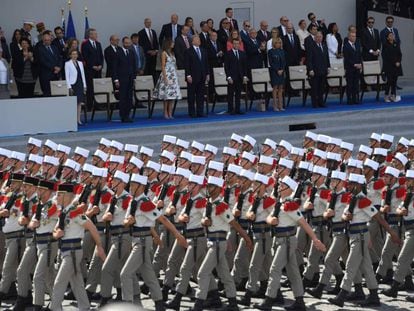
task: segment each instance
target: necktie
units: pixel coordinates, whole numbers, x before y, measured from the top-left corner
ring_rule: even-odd
[[[140,68],[141,68],[140,55],[139,46],[135,46],[136,53],[137,57],[137,67]]]
[[[293,48],[294,44],[294,39],[292,34],[288,35],[290,36],[290,42]]]
[[[264,38],[268,39],[267,38],[267,32],[266,31],[262,31]]]
[[[233,20],[231,18],[230,21],[232,29],[234,28]]]
[[[235,52],[236,59],[237,58],[239,61],[239,54],[237,49]]]
[[[216,42],[213,42],[213,45],[216,52],[217,52],[217,46]]]
[[[64,45],[65,44],[63,39],[60,40],[61,45]]]
[[[177,36],[177,34],[176,25],[171,26],[173,27],[173,40],[175,40]]]
[[[374,37],[374,34],[372,29],[370,27],[370,32],[372,37]]]
[[[48,46],[48,50],[50,54],[54,55],[53,51],[51,47],[52,46]]]
[[[391,33],[395,33],[393,32],[393,28],[391,28],[389,29]]]
[[[183,38],[187,49],[188,49],[190,45],[189,44],[188,38],[185,36]]]
[[[125,54],[128,58],[129,52],[126,48],[125,53]]]
[[[319,47],[323,53],[323,48],[321,43],[319,43]]]
[[[151,48],[153,45],[153,38],[151,29],[148,29],[149,39],[151,44]]]
[[[201,62],[201,58],[202,58],[200,49],[197,47],[196,50],[198,56]]]
[[[353,43],[351,43],[352,48],[355,50],[355,44]]]

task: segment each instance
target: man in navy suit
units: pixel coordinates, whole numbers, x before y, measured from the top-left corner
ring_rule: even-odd
[[[268,22],[264,20],[263,19],[260,23],[260,29],[258,30],[257,37],[258,40],[263,47],[266,48],[267,42],[271,37],[271,33],[267,30],[268,28]],[[266,67],[268,66],[267,52],[262,54],[263,62],[263,66]]]
[[[207,22],[205,21],[201,21],[200,23],[200,27],[201,31],[199,35],[200,37],[201,47],[204,47],[202,48],[207,49],[207,47],[209,40],[209,27]]]
[[[248,80],[247,75],[247,70],[246,65],[247,61],[245,52],[239,50],[240,43],[239,39],[232,39],[233,49],[229,50],[225,55],[224,67],[228,83],[228,112],[233,115],[236,114],[243,114],[240,109],[241,92],[242,92],[243,83],[247,83]]]
[[[215,92],[214,85],[214,77],[213,68],[220,67],[224,66],[223,65],[223,59],[224,53],[220,44],[220,43],[217,38],[218,37],[217,32],[214,31],[210,32],[209,40],[207,44],[207,48],[209,68],[210,75],[209,86],[209,100],[213,101],[214,97],[213,97]]]
[[[112,69],[113,71],[114,62],[117,57],[118,49],[120,48],[119,45],[119,39],[117,35],[111,35],[110,38],[110,45],[104,49],[104,57],[106,65],[106,77],[109,78],[107,77],[113,78],[113,74]]]
[[[286,26],[286,35],[282,38],[283,42],[283,49],[285,50],[286,60],[287,66],[296,66],[300,64],[301,58],[301,54],[302,52],[300,44],[300,40],[299,38],[294,32],[293,24],[289,22]]]
[[[94,78],[101,78],[102,73],[102,69],[104,61],[103,53],[101,44],[97,40],[98,37],[96,29],[92,28],[87,30],[88,39],[83,42],[81,49],[82,56],[84,60],[85,64],[85,71],[87,87],[87,105],[88,109],[92,108],[94,98],[93,81]]]
[[[140,30],[138,34],[140,39],[139,41],[144,51],[145,55],[145,64],[144,75],[152,75],[155,81],[156,70],[156,66],[157,56],[159,48],[159,44],[155,30],[151,29],[152,22],[150,18],[146,18],[144,21],[144,29]]]
[[[135,54],[134,54],[136,58],[136,71],[138,75],[142,75],[144,74],[145,62],[144,50],[143,49],[139,44],[140,38],[138,33],[133,33],[131,36],[132,45],[131,46],[131,50],[133,50]]]
[[[40,44],[36,50],[38,62],[39,62],[39,80],[43,96],[51,96],[50,81],[56,80],[60,79],[61,70],[62,66],[62,59],[60,54],[56,46],[52,45],[52,41],[50,33],[44,33],[42,37],[42,44]]]
[[[386,19],[386,27],[380,32],[380,36],[382,44],[383,44],[387,41],[386,38],[389,32],[390,34],[390,32],[394,33],[394,36],[397,43],[399,44],[401,43],[399,34],[398,29],[393,26],[394,22],[394,17],[392,16],[387,16]]]
[[[132,94],[134,79],[136,75],[136,58],[134,53],[131,49],[132,43],[129,37],[124,37],[122,40],[123,47],[118,49],[117,58],[115,59],[113,68],[114,82],[116,88],[119,89],[119,110],[122,123],[128,122],[126,123],[134,122],[130,118],[130,113],[132,106]]]
[[[181,34],[176,38],[174,46],[174,52],[176,60],[177,69],[182,70],[180,69],[184,69],[185,63],[185,51],[191,47],[191,43],[188,37],[189,27],[187,26],[183,26],[181,30]]]
[[[200,47],[201,42],[199,35],[194,35],[192,38],[192,47],[191,47],[185,51],[185,72],[188,89],[188,110],[190,117],[205,117],[203,110],[204,106],[205,86],[209,79],[209,72],[208,57],[205,49]]]
[[[326,107],[324,103],[323,97],[326,85],[326,79],[330,65],[327,45],[323,41],[323,36],[322,32],[318,31],[315,36],[315,42],[313,45],[309,45],[309,50],[307,47],[307,69],[310,80],[311,88],[312,107],[316,108],[321,107]]]
[[[375,19],[373,17],[369,17],[367,20],[366,28],[363,29],[361,35],[362,53],[362,57],[364,61],[371,61],[378,60],[380,54],[381,48],[381,41],[380,36],[378,30],[374,28]]]
[[[178,24],[178,15],[174,13],[174,14],[171,15],[171,22],[163,25],[159,36],[159,44],[162,45],[163,40],[167,38],[171,38],[173,41],[181,34],[181,30],[182,26]]]
[[[230,29],[233,30],[239,30],[238,23],[233,17],[233,9],[229,7],[225,10],[226,17],[230,24]]]
[[[359,43],[356,39],[356,32],[349,32],[348,39],[343,46],[344,64],[347,87],[346,86],[347,98],[347,103],[350,105],[359,103],[359,87],[360,75],[362,68],[362,61],[361,48]]]

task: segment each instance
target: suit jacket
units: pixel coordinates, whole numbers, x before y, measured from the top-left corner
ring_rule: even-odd
[[[208,61],[210,68],[221,67],[223,66],[223,62],[224,62],[223,56],[219,57],[217,54],[221,51],[222,51],[222,47],[221,47],[219,42],[217,40],[216,43],[217,49],[216,49],[210,39],[207,44]]]
[[[131,47],[131,51],[134,53],[136,66],[136,70],[137,72],[143,70],[144,70],[146,61],[143,48],[139,45],[138,46],[139,52],[138,54],[136,48],[133,44]],[[139,62],[138,60],[139,58]]]
[[[176,37],[174,48],[174,52],[176,59],[177,69],[184,69],[185,65],[185,52],[187,49],[185,42],[182,36],[180,35]],[[190,40],[188,38],[188,40],[190,44]]]
[[[262,30],[259,29],[257,32],[257,39],[261,42],[267,42],[271,37],[271,33],[268,31],[266,31],[267,36],[265,37],[262,31]]]
[[[172,24],[170,23],[163,25],[159,36],[159,44],[162,45],[163,40],[166,38],[173,38],[172,28]],[[181,33],[182,25],[177,24],[177,37],[181,35]]]
[[[234,29],[239,30],[239,28],[238,23],[236,19],[232,18],[233,26],[233,28],[230,23],[230,29]]]
[[[78,72],[72,60],[68,60],[70,61],[65,62],[65,78],[67,85],[68,89],[72,88],[72,85],[76,83],[78,75]],[[85,76],[83,63],[81,61],[77,61],[81,74],[84,89],[85,87],[86,89],[86,81]]]
[[[328,67],[329,69],[330,65],[328,50],[326,43],[322,43],[323,51],[323,53],[316,43],[315,42],[314,46],[310,46],[309,52],[307,49],[307,68],[308,72],[313,71],[316,77],[317,76],[326,76],[328,72]]]
[[[348,72],[357,70],[359,70],[354,67],[355,64],[362,64],[362,59],[361,46],[359,42],[357,40],[355,43],[355,50],[352,46],[351,43],[347,40],[345,44],[343,46],[344,66],[345,70]]]
[[[383,72],[388,75],[394,76],[398,76],[402,75],[402,67],[396,67],[395,65],[396,61],[401,63],[402,55],[400,47],[401,46],[397,43],[391,44],[387,42],[383,45],[382,55],[383,63]]]
[[[128,55],[125,54],[124,49],[120,47],[117,51],[116,57],[114,60],[112,72],[113,72],[113,80],[119,80],[122,84],[122,81],[127,81],[132,78],[136,75],[136,59],[135,54],[131,51],[129,51]]]
[[[245,75],[246,76],[247,76],[247,72],[246,63],[247,63],[246,56],[245,52],[241,51],[238,51],[239,56],[238,60],[233,51],[234,50],[231,50],[225,53],[224,66],[226,75],[226,79],[227,78],[231,77],[233,81],[241,81]]]
[[[81,49],[82,56],[86,65],[85,67],[86,71],[91,71],[93,70],[92,66],[103,66],[104,62],[104,58],[101,43],[97,41],[95,42],[96,48],[96,50],[91,44],[90,40],[87,40],[83,42]]]
[[[48,49],[42,44],[41,43],[38,47],[37,51],[35,57],[37,59],[39,66],[39,75],[45,77],[54,77],[55,74],[53,73],[54,67],[58,67],[62,68],[62,59],[56,47],[52,45],[50,45],[51,48],[53,53],[50,53]]]
[[[229,37],[224,29],[221,28],[217,33],[217,40],[220,44],[223,52],[226,52],[227,42]],[[230,36],[230,31],[229,34]]]
[[[243,30],[241,30],[240,33],[240,37],[243,42],[244,43],[250,39],[250,37],[248,33],[247,33]]]
[[[159,50],[159,45],[157,35],[155,31],[156,30],[151,29],[152,37],[153,38],[152,43],[150,39],[151,38],[149,38],[145,28],[144,28],[138,32],[139,37],[139,42],[142,47],[144,51],[146,56],[150,56],[146,53],[150,50]]]
[[[263,66],[263,60],[262,53],[259,49],[260,47],[260,43],[256,38],[256,43],[249,37],[247,41],[245,43],[245,52],[246,52],[248,68],[251,69],[258,68],[262,68]]]
[[[208,55],[205,49],[200,47],[201,60],[196,52],[194,47],[191,47],[185,51],[185,73],[186,77],[191,75],[193,83],[205,82],[206,77],[209,73]]]
[[[118,57],[117,53],[120,48],[118,46],[117,49],[116,47],[117,51],[116,53],[111,45],[110,45],[104,50],[104,54],[106,65],[106,77],[113,77],[113,71],[114,63],[117,57]]]
[[[299,37],[295,34],[293,34],[294,42],[293,47],[290,40],[289,35],[287,35],[282,38],[283,42],[283,49],[285,50],[286,60],[287,66],[296,66],[300,64],[300,60],[302,55],[302,49],[301,51],[300,41]]]
[[[378,57],[373,55],[368,51],[372,50],[374,51],[378,50],[381,50],[381,41],[380,37],[379,32],[377,29],[373,29],[374,35],[373,37],[368,29],[369,28],[364,28],[361,35],[362,52],[362,56],[364,60],[369,61],[378,59]]]
[[[309,50],[315,45],[315,42],[312,36],[313,35],[309,35],[309,36],[305,38],[304,43],[304,45],[305,49],[307,55],[308,51]]]
[[[12,56],[13,60],[11,66],[12,70],[13,68],[13,73],[14,77],[19,78],[23,76],[25,62],[24,60],[23,51],[21,50],[17,50]],[[31,68],[32,74],[34,79],[36,79],[38,75],[38,67],[36,63],[36,58],[31,64]]]
[[[207,39],[205,36],[202,31],[201,33],[200,31],[199,38],[200,36],[201,46],[206,49],[209,41],[209,35],[207,32]]]
[[[282,26],[283,25],[279,25],[277,28],[279,31],[279,35],[282,39],[284,36]],[[293,33],[296,34],[294,29],[293,28]],[[287,35],[287,32],[286,33]]]
[[[325,40],[327,33],[328,35],[328,30],[325,24],[323,22],[323,25],[319,19],[316,24],[318,28],[318,31],[321,31],[323,33],[324,37]],[[310,31],[311,25],[314,23],[310,23],[307,29],[309,33]]]
[[[382,44],[383,44],[387,41],[386,38],[389,32],[390,32],[387,27],[380,32],[380,36]],[[394,28],[392,28],[395,38],[396,42],[399,44],[401,43],[399,34],[398,29]]]
[[[52,44],[56,46],[56,47],[60,53],[62,57],[64,57],[65,51],[65,44],[62,44],[58,38],[55,38],[52,42]]]

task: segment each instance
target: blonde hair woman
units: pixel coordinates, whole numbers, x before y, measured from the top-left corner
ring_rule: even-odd
[[[278,38],[280,38],[279,29],[277,27],[273,27],[271,30],[271,40],[270,38],[267,42],[267,49],[268,51],[272,49],[273,47],[273,42]]]
[[[272,50],[271,48],[268,52],[269,70],[270,76],[273,89],[272,93],[273,97],[273,111],[284,111],[283,104],[283,96],[285,80],[285,74],[286,62],[285,51],[282,49],[283,45],[281,38],[277,38],[273,40]]]

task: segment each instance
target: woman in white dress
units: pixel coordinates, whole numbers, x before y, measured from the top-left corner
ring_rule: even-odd
[[[168,38],[164,40],[162,47],[161,62],[161,73],[159,78],[157,82],[153,93],[153,97],[164,101],[164,119],[173,119],[172,112],[172,105],[173,101],[181,99],[182,97],[179,85],[178,80],[176,65],[176,60],[173,51],[173,43],[171,39]]]
[[[336,23],[330,23],[328,27],[328,33],[326,37],[326,41],[331,65],[341,63],[343,62],[342,50],[343,42],[341,36],[338,31],[338,27]]]
[[[305,50],[304,41],[310,34],[307,30],[307,25],[305,20],[303,19],[298,22],[299,29],[296,30],[296,34],[297,34],[300,40],[300,45],[303,51]]]

